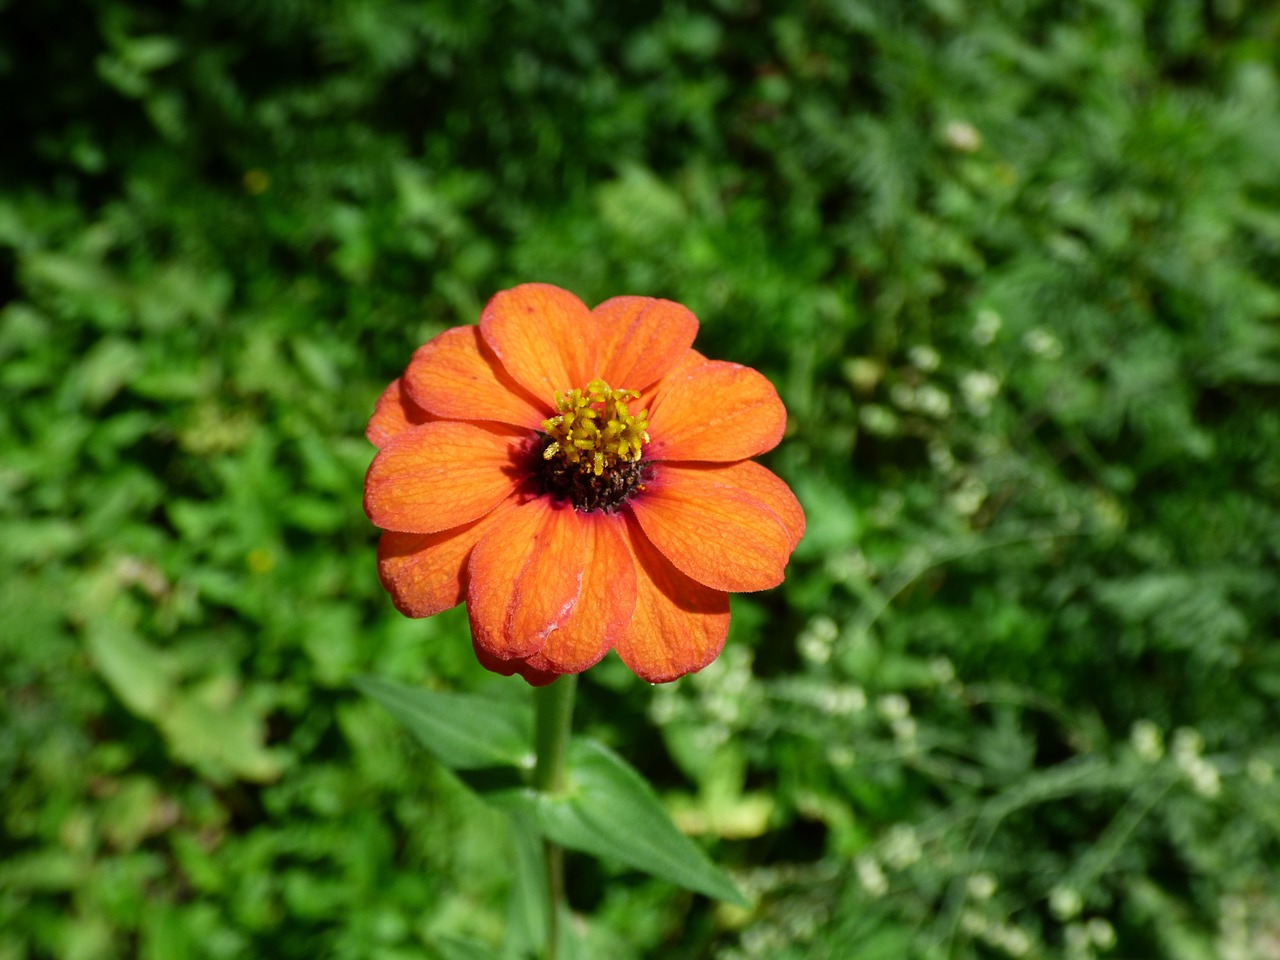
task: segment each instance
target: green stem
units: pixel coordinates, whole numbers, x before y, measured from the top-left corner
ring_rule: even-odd
[[[566,754],[571,730],[577,675],[564,675],[549,685],[534,689],[536,765],[534,775],[534,787],[540,792],[554,795],[563,791],[567,785]],[[563,849],[548,840],[543,840],[549,896],[547,906],[547,960],[556,960],[559,914],[565,901]]]

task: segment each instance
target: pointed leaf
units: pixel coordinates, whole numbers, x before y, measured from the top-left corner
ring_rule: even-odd
[[[512,811],[512,839],[515,864],[508,906],[508,922],[503,952],[512,956],[536,955],[543,949],[547,939],[546,920],[549,895],[543,842],[530,809],[517,809]]]
[[[750,906],[729,877],[711,862],[701,848],[678,830],[649,784],[618,755],[598,742],[577,738],[571,743],[568,758],[570,786],[564,795],[536,795],[534,801],[538,823],[545,836],[564,847],[611,858],[675,884],[741,906]]]
[[[524,768],[532,766],[532,712],[527,703],[490,699],[473,695],[424,689],[371,677],[361,677],[353,681],[356,687],[379,703],[408,728],[424,747],[444,765],[454,770],[474,770],[512,766]]]

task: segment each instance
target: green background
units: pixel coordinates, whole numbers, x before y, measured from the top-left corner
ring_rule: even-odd
[[[569,856],[570,898],[601,958],[1153,957],[1270,960],[1280,950],[1280,74],[1280,7],[1241,0],[1116,2],[827,0],[677,4],[396,0],[0,0],[0,958],[455,958],[456,938],[502,942],[515,843],[507,826],[350,685],[359,674],[511,698],[528,692],[474,664],[462,611],[404,621],[376,583],[373,531],[360,510],[365,418],[417,345],[444,328],[473,321],[492,292],[528,279],[558,283],[592,303],[623,293],[671,297],[701,317],[700,351],[760,368],[778,387],[791,414],[787,440],[765,459],[800,495],[810,526],[782,588],[736,599],[728,648],[704,673],[655,690],[610,659],[583,677],[577,724],[641,768],[679,820],[752,896],[752,909],[730,908],[587,856]]]

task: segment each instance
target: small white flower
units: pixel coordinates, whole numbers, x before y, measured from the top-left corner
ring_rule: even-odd
[[[971,153],[977,151],[982,145],[982,137],[979,131],[970,122],[959,120],[952,120],[947,123],[943,130],[943,138],[950,147],[962,153]]]
[[[976,343],[982,346],[988,346],[993,342],[1002,325],[1002,318],[996,311],[989,308],[984,308],[977,311],[974,325],[971,332],[972,337]]]
[[[918,732],[918,725],[915,719],[909,716],[896,718],[891,721],[891,728],[896,740],[907,742],[914,741]]]
[[[992,932],[989,938],[993,945],[1000,947],[1012,957],[1021,957],[1027,954],[1032,945],[1031,937],[1020,928],[1009,925],[1002,925]]]
[[[853,766],[857,759],[856,751],[844,744],[835,744],[827,746],[826,753],[827,758],[832,767],[843,768]]]
[[[887,878],[878,861],[872,856],[864,854],[855,859],[855,870],[859,883],[868,895],[877,898],[887,893],[889,887]]]
[[[835,641],[839,633],[838,625],[834,619],[826,615],[820,615],[813,618],[810,627],[814,634],[826,642],[831,643]]]
[[[949,658],[940,656],[931,660],[929,664],[929,670],[935,682],[942,684],[946,684],[952,681],[955,677],[955,666]]]
[[[886,864],[895,870],[902,870],[917,862],[923,853],[915,829],[908,825],[900,824],[894,826],[887,835],[883,844],[883,856]]]
[[[1106,951],[1115,946],[1117,938],[1113,925],[1106,918],[1096,917],[1087,921],[1086,927],[1090,940],[1100,949]]]
[[[1049,893],[1049,908],[1054,917],[1060,921],[1067,921],[1078,915],[1083,906],[1082,898],[1076,890],[1070,887],[1056,886]]]
[[[943,442],[929,442],[927,452],[930,462],[934,469],[941,473],[949,473],[955,466],[955,458],[951,451]]]
[[[824,566],[829,575],[835,580],[842,583],[859,583],[865,581],[872,576],[874,571],[864,555],[857,548],[828,554]]]
[[[889,390],[889,398],[892,404],[902,410],[906,411],[915,410],[917,403],[916,389],[907,383],[899,381],[891,386]]]
[[[799,634],[797,645],[802,656],[807,660],[818,665],[824,665],[829,661],[832,651],[832,644],[810,628]]]
[[[998,888],[998,882],[994,875],[986,871],[972,874],[966,881],[966,888],[969,896],[976,900],[981,901],[989,900],[995,893]]]
[[[962,913],[960,919],[960,928],[971,937],[983,937],[988,933],[989,923],[987,917],[978,911],[966,909]]]
[[[890,720],[900,719],[909,716],[911,709],[910,701],[900,693],[889,693],[878,698],[876,706],[878,711],[885,719]]]
[[[1221,791],[1221,784],[1219,772],[1213,764],[1200,757],[1195,757],[1179,764],[1195,791],[1205,797],[1211,799],[1217,797]]]
[[[859,425],[869,433],[880,436],[893,436],[898,430],[898,419],[894,412],[886,407],[876,404],[866,404],[859,408]]]
[[[975,370],[964,373],[960,382],[961,392],[968,407],[975,415],[984,416],[990,412],[993,399],[998,395],[1000,388],[1000,381],[988,371]]]
[[[837,689],[835,703],[837,713],[846,715],[863,712],[867,705],[867,698],[863,689],[856,685],[850,685]]]
[[[982,506],[986,499],[988,492],[983,484],[971,478],[966,478],[959,488],[951,493],[948,498],[951,507],[957,514],[963,517],[972,517]]]
[[[1069,956],[1077,957],[1090,954],[1091,939],[1085,925],[1081,923],[1070,923],[1064,929],[1064,938]]]
[[[1142,719],[1137,721],[1132,725],[1130,733],[1130,744],[1137,755],[1143,760],[1149,763],[1155,763],[1163,757],[1165,749],[1163,735],[1158,726],[1150,720]]]
[[[1032,353],[1050,360],[1055,359],[1062,354],[1062,343],[1050,332],[1043,328],[1036,328],[1023,335],[1023,346]]]
[[[913,365],[924,372],[934,372],[940,367],[941,357],[938,351],[930,345],[917,345],[908,350],[908,358]]]
[[[884,373],[884,366],[878,361],[864,357],[857,357],[847,360],[842,367],[846,377],[850,383],[859,393],[868,394],[874,390]]]
[[[952,405],[950,397],[946,392],[931,384],[926,383],[920,386],[915,393],[915,405],[920,412],[936,419],[942,419],[950,414]]]
[[[1173,737],[1172,750],[1175,756],[1180,762],[1199,756],[1203,750],[1203,738],[1199,732],[1193,728],[1187,727],[1182,727],[1175,730]]]

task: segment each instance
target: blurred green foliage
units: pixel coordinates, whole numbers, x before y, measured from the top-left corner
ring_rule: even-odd
[[[500,944],[517,837],[350,686],[360,672],[472,692],[503,684],[473,664],[463,615],[403,621],[378,588],[359,489],[371,451],[359,435],[374,398],[427,336],[474,318],[492,291],[529,279],[559,283],[593,302],[625,292],[687,303],[704,321],[698,348],[770,374],[791,411],[790,437],[771,459],[807,507],[810,527],[784,588],[739,602],[726,655],[699,676],[651,691],[611,660],[585,675],[580,722],[647,773],[681,820],[756,898],[752,910],[729,909],[587,858],[570,858],[571,892],[603,957],[748,958],[1149,957],[1242,960],[1280,956],[1280,598],[1280,7],[1236,1],[826,0],[655,5],[475,0],[0,1],[0,631],[0,958],[451,957],[466,938]]]

